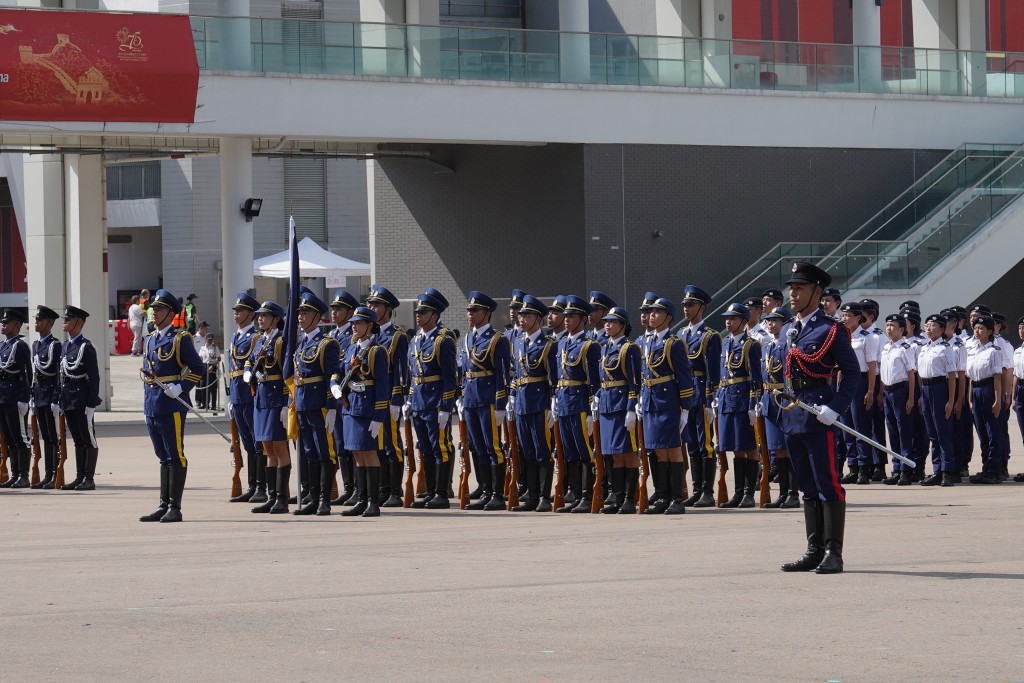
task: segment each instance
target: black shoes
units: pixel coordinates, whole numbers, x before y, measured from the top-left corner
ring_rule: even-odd
[[[937,472],[922,480],[920,483],[921,486],[937,486],[941,484],[942,478],[942,474]]]
[[[825,555],[821,563],[814,569],[817,574],[830,574],[841,573],[843,569],[842,551],[844,538],[846,503],[841,501],[828,501],[823,503],[823,536],[825,543]]]
[[[805,528],[808,544],[804,555],[794,562],[784,564],[779,568],[785,572],[804,572],[816,569],[824,559],[825,551],[823,536],[824,520],[823,503],[818,500],[805,501],[804,508]]]

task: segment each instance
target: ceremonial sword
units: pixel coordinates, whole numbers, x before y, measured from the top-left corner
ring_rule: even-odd
[[[886,453],[891,457],[911,467],[916,467],[916,463],[912,460],[890,449],[848,426],[836,420],[833,424],[837,428],[877,449]],[[776,389],[772,391],[776,399],[781,398],[788,400],[798,407],[817,416],[821,414],[820,407],[803,402],[793,395]],[[779,405],[783,409],[791,409],[792,406],[786,407]]]
[[[174,399],[191,412],[199,417],[226,441],[229,445],[233,445],[231,439],[217,428],[214,424],[193,407],[178,396],[175,396]],[[145,381],[150,381],[166,392],[168,386],[156,378],[155,375],[144,370],[140,370],[140,374]]]

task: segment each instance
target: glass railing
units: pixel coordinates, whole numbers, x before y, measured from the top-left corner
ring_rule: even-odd
[[[484,28],[193,16],[191,22],[200,69],[211,70],[530,82],[831,92],[849,92],[951,96],[1024,97],[1024,54],[906,48],[706,39],[675,37]]]

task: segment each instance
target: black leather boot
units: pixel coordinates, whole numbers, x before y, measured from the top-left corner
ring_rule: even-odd
[[[374,495],[379,506],[385,503],[392,495],[390,488],[390,474],[391,464],[384,451],[378,451],[379,471],[379,478],[382,485],[377,493],[369,492]]]
[[[387,472],[387,478],[385,488],[388,492],[388,496],[379,506],[383,508],[390,508],[403,507],[404,503],[403,498],[402,481],[404,469],[401,463],[393,462],[389,462]],[[381,469],[381,477],[384,477],[383,467]]]
[[[75,488],[76,491],[88,491],[95,490],[94,476],[98,458],[98,448],[94,447],[87,447],[84,449],[86,458],[85,473],[82,483]]]
[[[248,488],[239,495],[229,498],[229,502],[235,503],[238,502],[249,502],[256,491],[256,479],[257,455],[253,453],[246,453],[246,461]]]
[[[61,490],[74,490],[84,481],[85,469],[85,458],[84,449],[76,446],[75,449],[76,473],[76,477],[73,481],[65,483],[65,485],[61,487]]]
[[[158,507],[152,514],[141,516],[139,522],[159,522],[163,516],[167,513],[170,495],[169,482],[169,473],[170,467],[165,465],[160,465],[160,502]]]
[[[176,468],[174,467],[168,467],[169,477],[169,502],[167,512],[158,520],[162,523],[169,523],[182,522],[181,506],[184,488],[187,476],[187,467]]]
[[[589,463],[581,463],[582,471],[582,489],[581,498],[572,509],[572,513],[586,514],[590,514],[593,501],[593,490],[596,479],[596,474],[593,466]]]
[[[621,504],[618,509],[617,514],[631,514],[635,515],[637,512],[637,491],[639,479],[639,469],[634,467],[625,468],[625,493]]]
[[[12,460],[16,460],[18,464],[18,468],[17,477],[10,488],[15,489],[30,488],[29,472],[31,457],[31,451],[28,446],[22,445],[8,448]]]
[[[858,476],[855,482],[856,485],[866,485],[871,483],[874,469],[874,465],[862,465],[859,470]]]
[[[840,479],[840,484],[853,484],[858,481],[859,473],[859,466],[855,465],[849,465],[849,472]]]
[[[567,488],[574,488],[578,491],[582,489],[582,473],[577,463],[566,463],[566,471],[565,476]],[[555,510],[556,513],[570,513],[577,502],[569,502],[567,496],[565,505]]]
[[[273,498],[268,495],[269,483],[266,464],[267,460],[265,454],[259,453],[254,457],[255,475],[255,479],[253,493],[249,500],[252,504],[273,501]]]
[[[823,511],[825,555],[820,564],[816,567],[815,572],[819,574],[834,574],[843,572],[843,563],[842,554],[844,537],[846,504],[844,501],[828,501],[823,503]]]
[[[823,505],[820,500],[806,500],[804,504],[805,529],[807,537],[807,549],[804,555],[796,561],[781,565],[781,570],[785,572],[795,572],[810,571],[816,568],[822,561],[825,555],[825,550],[823,537],[824,531],[824,520]]]
[[[250,513],[261,514],[265,514],[269,513],[276,503],[278,496],[277,473],[279,468],[267,466],[265,470],[265,475],[267,479],[268,499],[262,504],[252,508]]]
[[[695,505],[698,500],[702,497],[705,458],[698,456],[690,456],[689,461],[692,480],[692,494],[683,501],[684,506],[689,507]]]
[[[765,508],[781,508],[788,498],[790,475],[790,464],[788,458],[777,458],[776,465],[777,478],[779,486],[779,495],[777,499],[766,504]]]
[[[714,487],[716,483],[717,468],[715,459],[711,458],[702,457],[703,484],[700,492],[700,496],[692,507],[701,508],[716,507],[716,502],[714,492]]]
[[[309,502],[302,505],[292,513],[293,515],[304,516],[314,515],[318,507],[320,494],[320,486],[322,467],[321,462],[307,462],[306,467],[306,472],[309,483]]]
[[[453,461],[449,455],[448,461],[439,463],[434,466],[435,471],[433,494],[426,504],[426,509],[450,509],[451,503],[448,494],[450,484],[451,470],[453,466]]]
[[[682,496],[685,485],[685,467],[683,462],[668,462],[670,486],[670,505],[665,509],[664,514],[685,514],[685,509],[684,500]]]
[[[603,514],[617,514],[620,507],[625,499],[626,477],[626,469],[622,467],[611,469],[612,492],[605,501],[605,505],[599,510]]]
[[[287,514],[289,511],[288,505],[290,482],[290,476],[292,469],[291,463],[285,466],[277,468],[277,482],[276,491],[277,497],[269,512],[271,514]]]
[[[648,499],[649,506],[654,506],[667,491],[667,486],[664,480],[667,478],[667,465],[662,469],[662,463],[658,460],[654,451],[647,451],[649,477],[653,488],[653,493]],[[639,494],[647,495],[645,490]]]
[[[13,451],[9,448],[7,462],[10,470],[8,479],[1,483],[0,484],[0,488],[11,488],[17,479],[18,478],[17,474],[18,466],[16,457],[12,455]]]
[[[349,517],[362,515],[366,510],[368,506],[367,477],[367,468],[354,466],[354,476],[356,488],[356,501],[354,505],[340,514],[344,517]]]
[[[54,475],[54,464],[52,447],[44,442],[41,445],[45,471],[44,476],[35,484],[31,484],[30,489],[39,489],[52,488],[52,482]]]
[[[663,514],[671,503],[671,486],[669,474],[669,463],[666,461],[657,460],[652,473],[657,483],[654,496],[644,514]]]
[[[491,471],[492,477],[492,496],[483,509],[486,511],[492,511],[505,510],[507,505],[506,500],[503,494],[506,475],[506,463],[498,465],[492,465]],[[514,481],[512,485],[516,485]]]
[[[354,486],[353,458],[351,454],[346,452],[338,452],[339,470],[343,487],[337,498],[330,501],[332,505],[346,505],[349,500],[353,498]],[[353,506],[357,500],[353,500],[352,502]]]
[[[377,467],[366,467],[367,487],[369,491],[378,491],[380,487],[381,473],[381,468]],[[367,504],[365,509],[360,516],[364,517],[380,517],[380,512],[376,498],[370,495],[367,499]],[[359,509],[358,506],[351,510]],[[390,469],[398,469],[394,467]]]
[[[744,494],[738,506],[740,508],[752,508],[757,506],[754,497],[754,491],[758,488],[759,478],[759,460],[744,459],[745,476],[744,489]]]
[[[738,508],[743,498],[746,479],[746,459],[736,456],[733,460],[733,467],[734,489],[733,494],[730,499],[721,505],[722,508]]]
[[[329,516],[331,512],[331,506],[330,501],[332,492],[334,477],[334,465],[330,461],[321,464],[320,491],[318,505],[314,515],[319,516]]]
[[[536,512],[552,512],[552,507],[551,490],[553,483],[553,467],[551,462],[542,460],[537,464],[538,468],[539,496]]]
[[[427,503],[436,495],[436,485],[438,474],[438,465],[433,462],[426,462],[425,458],[421,460],[420,466],[425,468],[424,476],[425,474],[426,487],[425,491],[415,494],[411,507],[417,509],[423,509],[427,507]],[[418,475],[413,477],[414,483]]]
[[[533,511],[537,508],[539,500],[539,477],[538,462],[531,460],[522,460],[521,466],[526,484],[526,491],[519,504],[510,509],[514,512],[522,512]]]

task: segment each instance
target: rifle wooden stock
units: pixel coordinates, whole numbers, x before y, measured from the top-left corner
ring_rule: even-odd
[[[8,454],[7,443],[1,431],[0,434],[0,481],[6,482],[9,478],[9,475],[7,465]]]
[[[236,497],[242,495],[242,486],[240,476],[241,471],[243,467],[243,459],[241,453],[241,448],[238,430],[233,418],[229,420],[230,426],[231,446],[233,457],[233,472],[231,482],[231,497]]]
[[[415,449],[414,453],[418,454],[416,475],[415,492],[417,495],[427,493],[426,473],[426,469],[424,466],[424,457],[422,449]],[[439,430],[439,438],[444,438],[443,430]]]
[[[509,465],[506,478],[506,508],[509,512],[514,507],[519,505],[518,491],[519,456],[518,441],[518,437],[514,421],[506,421],[505,425],[505,429],[510,452],[509,457]]]
[[[604,465],[603,456],[600,445],[601,439],[599,420],[595,418],[592,423],[592,435],[594,443],[593,452],[595,471],[595,481],[592,492],[591,514],[595,514],[599,513],[604,503]]]
[[[64,469],[67,458],[66,424],[64,414],[60,413],[58,420],[59,432],[58,462],[56,466],[54,485],[54,489],[60,489],[65,483]]]
[[[557,511],[561,507],[565,505],[565,477],[566,465],[564,455],[564,450],[560,436],[559,425],[556,417],[553,427],[553,431],[556,453],[556,476],[554,484],[553,503],[553,510]]]
[[[406,465],[405,476],[403,484],[403,508],[410,508],[415,498],[415,489],[414,476],[417,470],[416,460],[415,445],[412,434],[411,419],[403,419],[403,436],[404,440]]]
[[[729,471],[727,454],[723,452],[718,452],[717,455],[719,465],[717,483],[716,502],[716,506],[720,507],[729,500],[728,487],[725,474]],[[717,418],[713,422],[713,430],[716,443],[720,443],[720,438]]]
[[[41,457],[38,426],[36,416],[33,410],[30,419],[32,438],[32,444],[33,460],[31,474],[30,483],[34,485],[39,483],[40,479],[39,465]]]
[[[769,477],[770,463],[770,458],[766,438],[766,428],[764,416],[758,416],[755,420],[754,429],[760,457],[761,469],[759,483],[759,507],[764,508],[770,501],[770,481]]]
[[[639,480],[637,490],[637,514],[644,514],[648,506],[648,501],[647,488],[649,473],[649,464],[645,447],[644,434],[642,420],[637,420],[636,424],[638,440],[638,453],[640,465]]]
[[[469,504],[469,479],[471,472],[471,457],[469,453],[467,429],[464,420],[459,419],[459,447],[462,463],[462,467],[459,478],[458,490],[459,504],[459,509],[466,509]]]

